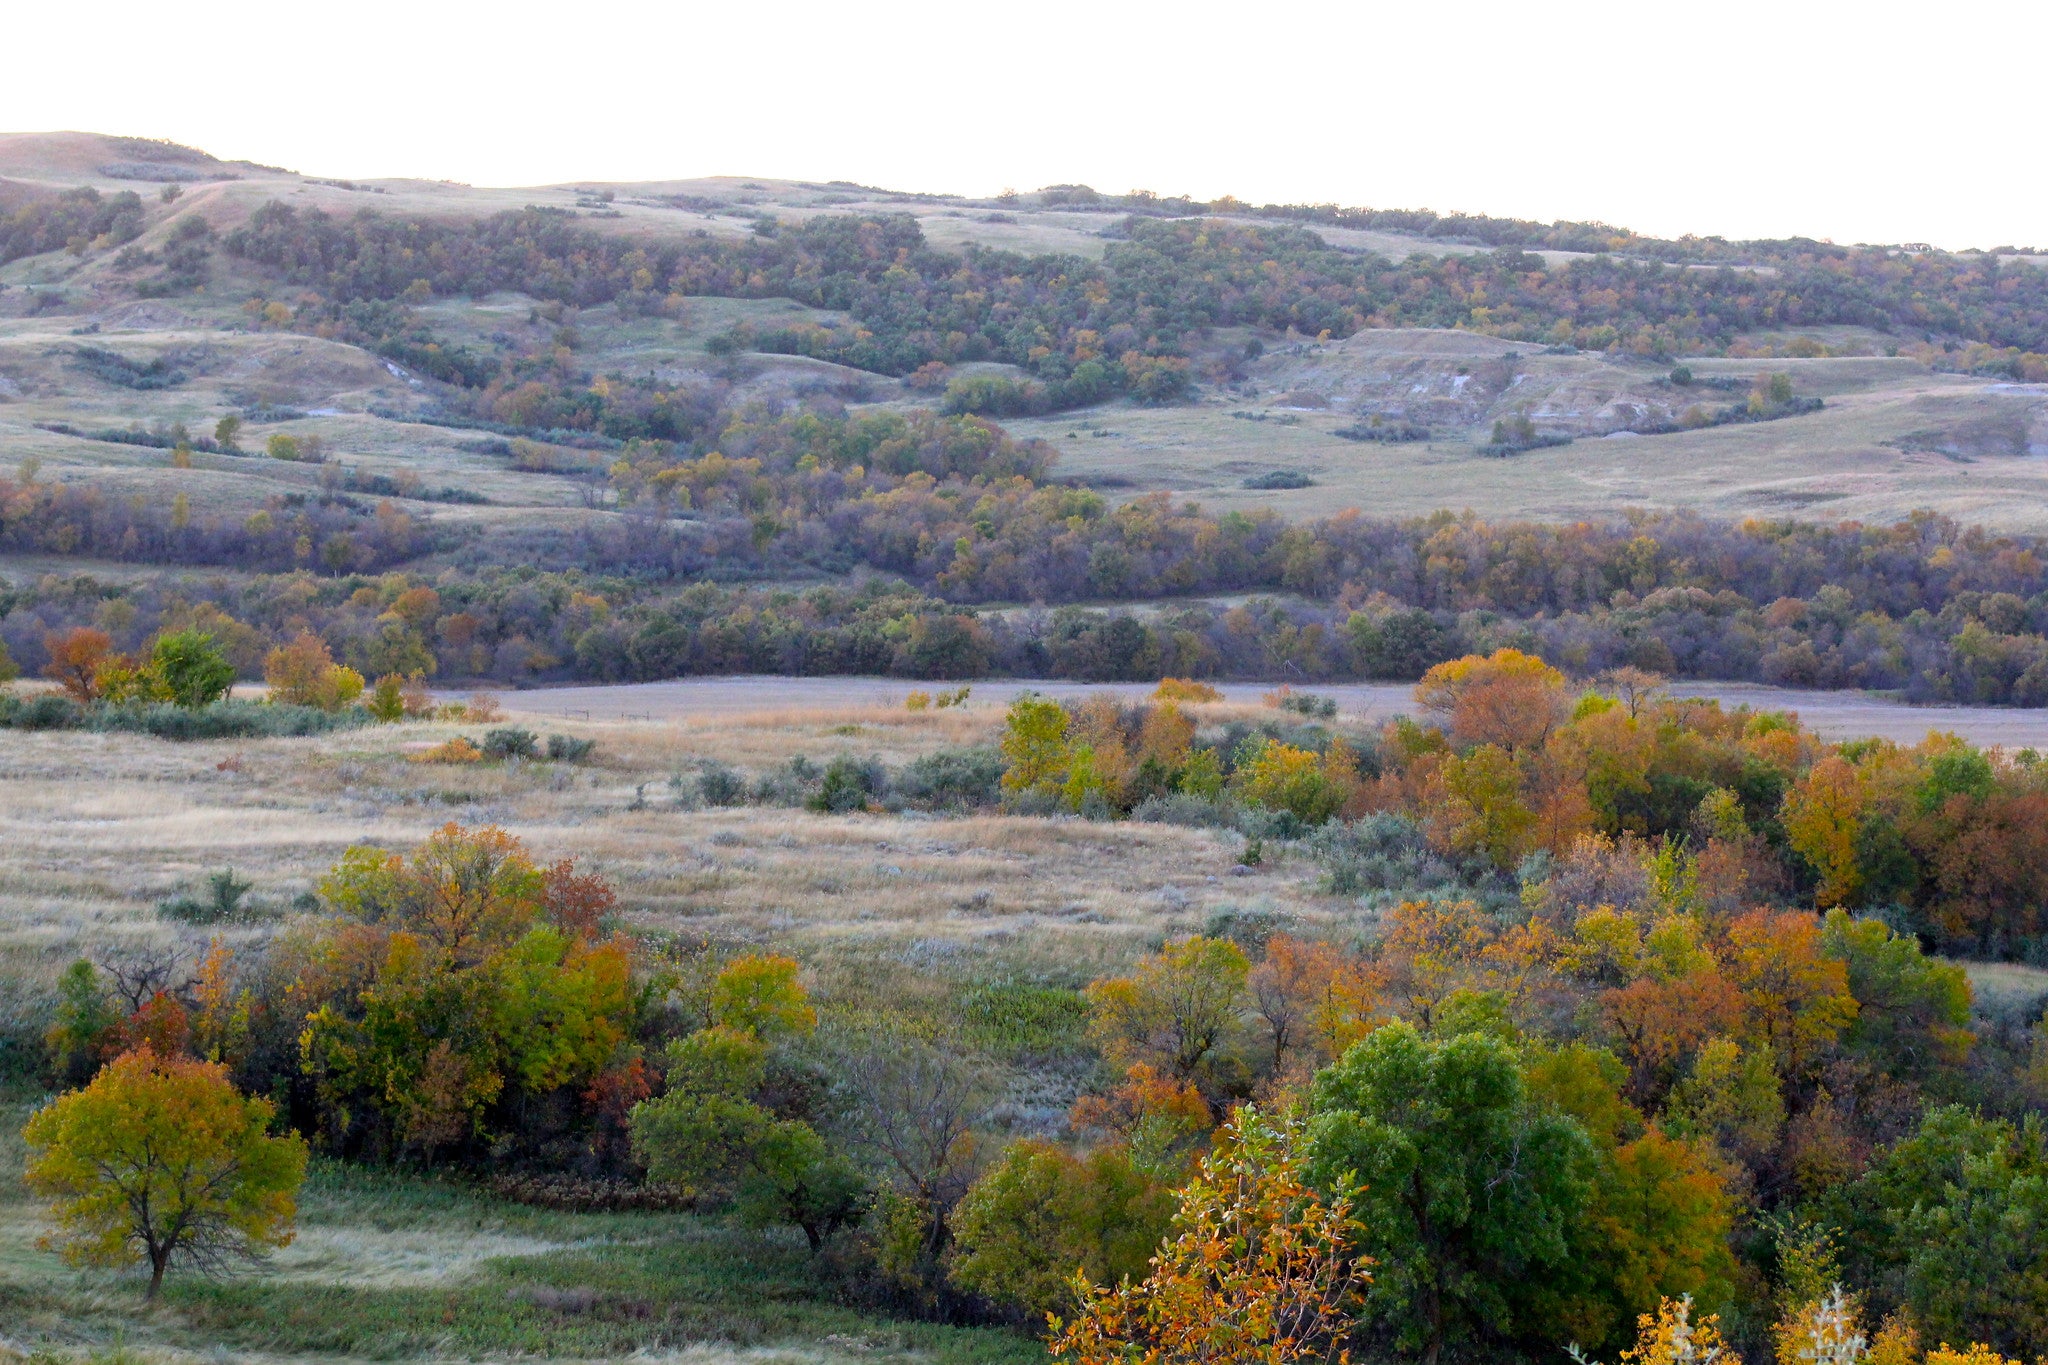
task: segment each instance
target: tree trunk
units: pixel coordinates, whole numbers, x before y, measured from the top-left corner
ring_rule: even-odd
[[[146,1302],[153,1301],[157,1296],[164,1276],[168,1255],[167,1250],[161,1252],[151,1249],[150,1256],[152,1274],[145,1296]]]

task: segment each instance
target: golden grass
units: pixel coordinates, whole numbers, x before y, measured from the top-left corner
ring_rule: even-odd
[[[1316,893],[1313,867],[1296,861],[1233,877],[1240,840],[1228,832],[996,815],[825,815],[781,807],[692,808],[699,765],[714,758],[755,777],[804,754],[820,765],[838,752],[878,756],[895,766],[935,749],[991,740],[999,710],[975,706],[916,714],[889,707],[787,708],[680,723],[551,722],[545,727],[596,739],[595,759],[583,765],[524,763],[431,767],[407,762],[408,752],[483,728],[440,723],[377,727],[310,738],[177,744],[132,736],[0,731],[0,962],[44,976],[74,956],[142,942],[194,941],[204,933],[157,918],[154,904],[227,865],[255,881],[254,900],[281,909],[309,888],[351,842],[406,847],[447,821],[505,826],[545,859],[574,855],[615,881],[632,928],[775,945],[801,954],[927,962],[1026,957],[1086,976],[1171,933],[1195,932],[1216,909],[1253,901],[1315,921],[1349,909]],[[265,932],[245,927],[228,931],[237,940]],[[1254,708],[1201,707],[1227,715]]]

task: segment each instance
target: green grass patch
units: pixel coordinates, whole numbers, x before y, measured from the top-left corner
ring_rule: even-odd
[[[121,1345],[277,1356],[316,1355],[378,1360],[614,1356],[708,1344],[747,1350],[786,1350],[801,1358],[905,1359],[956,1365],[1025,1365],[1045,1359],[1039,1343],[1006,1331],[889,1320],[837,1303],[795,1234],[758,1233],[692,1215],[567,1213],[506,1203],[453,1181],[316,1162],[301,1200],[300,1243],[263,1270],[219,1280],[173,1272],[155,1309],[143,1305],[140,1277],[73,1270],[32,1245],[40,1212],[20,1187],[21,1151],[15,1136],[29,1106],[13,1103],[0,1110],[0,1321],[14,1339],[39,1350],[98,1351]],[[468,1252],[514,1244],[531,1249],[518,1254],[471,1257]]]

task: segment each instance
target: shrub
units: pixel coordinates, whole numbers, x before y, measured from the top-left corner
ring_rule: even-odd
[[[485,753],[467,738],[458,736],[438,745],[409,756],[408,761],[414,763],[474,764],[483,761]]]
[[[1237,822],[1240,813],[1234,804],[1220,797],[1208,797],[1181,791],[1147,798],[1133,809],[1131,819],[1194,828],[1233,828]]]
[[[831,760],[824,771],[821,788],[804,803],[810,810],[827,813],[844,813],[865,809],[886,785],[886,774],[875,759],[858,760],[849,755],[840,755]]]
[[[998,750],[989,746],[944,749],[919,757],[894,777],[894,791],[910,801],[941,807],[954,806],[972,808],[1000,804],[1003,758]]]
[[[945,415],[973,414],[1000,417],[1028,416],[1046,411],[1053,405],[1043,386],[1002,376],[983,374],[956,378],[946,388],[938,410]]]
[[[254,884],[241,878],[231,868],[209,875],[207,895],[203,898],[185,895],[159,903],[157,913],[161,916],[191,924],[208,925],[239,921],[254,916],[253,907],[245,906],[245,899]]]
[[[1272,698],[1278,707],[1312,719],[1333,719],[1337,712],[1337,704],[1333,698],[1307,693],[1298,693],[1288,689],[1283,689]]]
[[[1250,477],[1243,480],[1242,486],[1249,490],[1284,490],[1305,488],[1315,485],[1315,480],[1307,474],[1300,471],[1283,470]]]
[[[165,740],[188,741],[233,738],[294,737],[325,733],[362,724],[367,719],[366,712],[330,712],[317,707],[265,704],[252,701],[224,700],[196,710],[166,703],[140,706],[100,706],[87,711],[81,724],[94,731],[143,733]]]
[[[743,804],[747,798],[745,781],[730,767],[715,760],[706,760],[703,765],[698,780],[699,794],[706,806],[725,807]]]
[[[12,728],[27,730],[48,730],[77,728],[85,710],[71,698],[55,693],[43,693],[14,703],[9,712],[4,713],[6,721]]]
[[[580,738],[559,734],[549,734],[546,740],[545,756],[550,760],[568,762],[579,762],[590,756],[595,746],[595,739]]]
[[[1215,703],[1223,700],[1223,694],[1212,685],[1195,680],[1163,676],[1155,689],[1154,696],[1157,700],[1196,703]]]
[[[537,736],[532,731],[516,727],[505,727],[490,730],[485,736],[482,746],[483,752],[490,757],[502,760],[517,758],[536,758],[539,752]]]

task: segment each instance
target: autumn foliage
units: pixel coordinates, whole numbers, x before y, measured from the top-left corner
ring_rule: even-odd
[[[271,1137],[272,1104],[237,1094],[221,1065],[158,1052],[146,1043],[110,1062],[85,1088],[61,1097],[36,1113],[24,1133],[32,1153],[27,1172],[28,1187],[52,1201],[57,1230],[47,1241],[77,1264],[113,1265],[144,1262],[150,1269],[149,1295],[154,1298],[169,1267],[180,1262],[213,1271],[291,1241],[297,1194],[307,1160],[306,1146],[297,1136]]]
[[[1051,1317],[1051,1357],[1074,1365],[1119,1365],[1123,1362],[1243,1362],[1264,1365],[1347,1361],[1350,1324],[1372,1279],[1370,1261],[1359,1254],[1348,1191],[1319,1196],[1303,1179],[1299,1124],[1246,1108],[1220,1136],[1217,1150],[1178,1194],[1180,1208],[1146,1278],[1100,1288],[1082,1274],[1073,1283],[1081,1305],[1070,1317]]]

